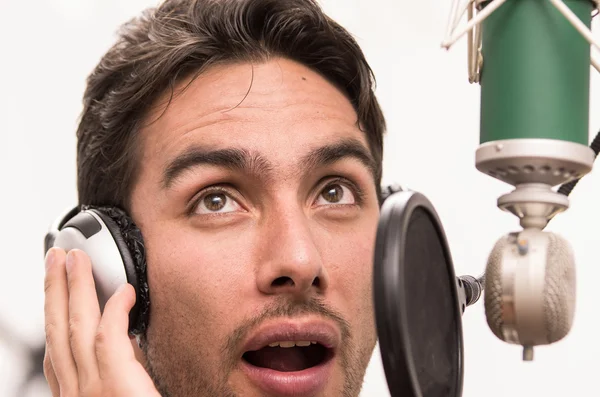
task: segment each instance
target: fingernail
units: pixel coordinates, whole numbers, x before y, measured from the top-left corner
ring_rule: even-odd
[[[47,254],[45,260],[45,269],[47,270],[53,265],[55,258],[55,253],[53,249],[50,249]]]
[[[72,270],[76,260],[75,254],[73,251],[69,251],[66,258],[66,269],[68,275]]]
[[[125,288],[127,284],[121,284],[117,289],[115,292],[115,294],[118,294],[122,292]]]

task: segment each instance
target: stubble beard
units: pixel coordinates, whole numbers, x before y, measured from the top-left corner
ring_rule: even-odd
[[[190,354],[191,346],[186,349],[185,344],[179,343],[189,354],[176,354],[182,350],[173,349],[169,336],[177,336],[172,332],[154,332],[150,327],[146,334],[138,336],[137,340],[145,358],[145,366],[148,373],[162,397],[212,396],[233,397],[241,397],[245,394],[234,391],[228,383],[229,376],[239,365],[240,359],[235,353],[239,347],[240,341],[259,324],[270,318],[292,317],[304,314],[316,314],[334,321],[340,327],[342,335],[341,348],[336,355],[343,373],[343,383],[339,397],[359,397],[367,367],[376,344],[375,336],[358,346],[352,336],[349,324],[338,313],[327,307],[320,301],[315,299],[300,303],[282,299],[268,307],[258,316],[246,321],[229,336],[221,351],[221,358],[215,366],[201,361],[203,357],[211,357],[201,351]]]

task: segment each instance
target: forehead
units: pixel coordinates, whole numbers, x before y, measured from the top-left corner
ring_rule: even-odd
[[[210,151],[232,146],[260,153],[279,166],[290,164],[312,149],[343,139],[356,139],[367,147],[365,134],[357,127],[357,115],[349,100],[335,87],[319,74],[304,66],[290,60],[278,58],[259,64],[242,63],[213,66],[194,79],[181,82],[174,90],[174,97],[170,99],[170,92],[163,95],[147,118],[148,123],[141,131],[140,140],[143,160],[142,173],[158,172],[172,159],[192,147],[202,147]]]

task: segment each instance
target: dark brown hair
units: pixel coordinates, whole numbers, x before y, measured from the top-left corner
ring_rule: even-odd
[[[374,77],[361,49],[348,32],[324,14],[315,0],[167,0],[157,8],[150,9],[122,26],[116,43],[104,56],[88,79],[83,101],[83,111],[77,132],[78,144],[78,191],[80,205],[111,205],[128,209],[131,191],[139,166],[136,135],[150,108],[161,94],[174,87],[177,82],[218,63],[249,61],[263,61],[273,56],[281,56],[298,62],[317,71],[346,94],[357,112],[359,125],[366,134],[371,151],[378,166],[376,184],[380,183],[385,122],[374,92]]]

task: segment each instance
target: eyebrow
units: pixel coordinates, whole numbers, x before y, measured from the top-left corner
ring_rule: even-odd
[[[250,175],[267,176],[273,174],[274,166],[264,157],[258,153],[253,153],[245,149],[237,148],[229,148],[214,150],[209,150],[198,147],[191,147],[168,163],[163,173],[163,188],[168,189],[186,172],[198,166],[214,166],[244,172]],[[345,158],[352,158],[356,159],[366,166],[375,178],[376,172],[376,164],[368,149],[359,141],[355,139],[344,139],[342,141],[317,148],[301,158],[299,167],[302,167],[299,171],[305,173],[320,167],[332,164]]]
[[[272,173],[272,168],[269,162],[259,154],[252,154],[248,150],[237,148],[230,148],[215,150],[208,150],[197,147],[191,147],[171,161],[167,166],[163,174],[163,187],[167,189],[171,187],[184,173],[198,166],[214,166],[239,171],[244,171],[252,175],[267,175]]]
[[[336,143],[317,148],[304,156],[301,162],[303,170],[313,170],[317,168],[332,164],[346,158],[352,158],[361,162],[364,166],[368,168],[375,180],[377,169],[376,163],[369,150],[359,141],[355,139],[345,139]]]

